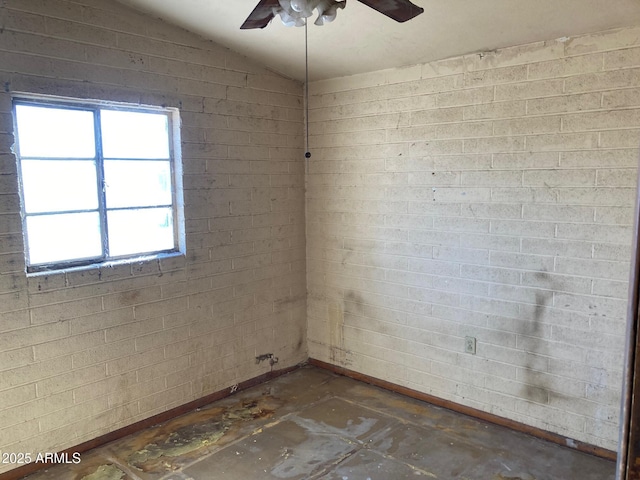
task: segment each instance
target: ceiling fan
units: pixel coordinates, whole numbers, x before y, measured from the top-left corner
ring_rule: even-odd
[[[318,16],[315,25],[321,25],[333,21],[336,17],[338,9],[343,9],[346,5],[346,0],[260,0],[257,5],[240,28],[245,29],[265,28],[275,16],[279,14],[285,26],[305,26],[307,18],[313,15],[313,9],[317,10]],[[357,0],[362,3],[398,22],[405,22],[424,12],[424,10],[407,0]]]

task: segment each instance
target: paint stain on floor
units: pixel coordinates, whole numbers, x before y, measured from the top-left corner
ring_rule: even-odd
[[[528,475],[522,476],[512,476],[508,475],[498,474],[495,478],[495,480],[537,480],[532,476]]]
[[[127,464],[137,470],[145,472],[163,472],[176,470],[184,464],[186,459],[202,456],[209,448],[221,445],[221,440],[226,436],[232,437],[227,440],[236,439],[243,423],[260,419],[267,419],[272,416],[277,403],[273,397],[263,396],[255,400],[243,401],[226,409],[220,408],[211,408],[199,411],[163,426],[152,433],[153,440],[127,456]],[[133,445],[128,444],[127,448]]]
[[[127,474],[114,465],[102,465],[93,473],[85,476],[80,479],[83,480],[123,480]]]

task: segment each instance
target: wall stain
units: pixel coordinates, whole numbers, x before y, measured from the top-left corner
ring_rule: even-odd
[[[352,352],[346,348],[344,332],[345,323],[344,314],[346,309],[346,303],[349,302],[361,305],[363,304],[362,296],[357,292],[349,290],[344,294],[344,299],[341,303],[336,301],[335,303],[329,305],[329,320],[330,342],[330,357],[332,362],[337,363],[343,366],[349,366],[353,363],[350,357]]]
[[[540,291],[535,294],[535,304],[533,317],[531,322],[527,322],[520,330],[520,334],[538,339],[542,339],[543,335],[543,320],[546,306],[552,303],[553,293],[557,287],[553,278],[545,270],[534,274],[535,278],[540,281],[548,284],[548,291]],[[567,397],[554,391],[552,387],[547,380],[535,375],[538,370],[534,364],[533,359],[527,358],[524,365],[523,374],[523,381],[525,385],[522,390],[524,397],[533,402],[537,403],[548,404],[552,396],[559,398],[567,398]],[[543,348],[539,346],[541,342],[535,341],[529,353],[546,356],[548,352]]]
[[[134,290],[130,291],[122,292],[121,297],[122,301],[120,302],[124,305],[130,305],[136,303],[136,300],[138,300],[141,294],[140,290]]]
[[[274,300],[274,308],[280,310],[289,306],[294,305],[297,303],[302,303],[307,298],[306,293],[304,294],[296,295],[292,296],[290,295],[280,299]]]
[[[534,366],[528,358],[525,363],[524,376],[525,387],[524,392],[525,397],[534,402],[539,403],[548,403],[549,397],[549,391],[539,380],[535,378],[534,372]],[[542,330],[542,318],[544,314],[544,308],[552,296],[552,292],[546,293],[539,292],[535,294],[536,305],[534,310],[533,321],[526,326],[523,333],[534,337],[539,338]],[[537,348],[533,348],[533,353],[541,353]]]
[[[344,366],[349,366],[353,364],[350,358],[351,352],[346,348],[344,334],[345,320],[344,322],[345,305],[346,301],[362,304],[363,300],[359,293],[352,291],[347,291],[344,296],[344,301],[335,300],[329,301],[328,310],[329,343],[330,353],[330,362]]]
[[[352,291],[348,291],[345,295],[345,300],[355,303],[359,304],[363,304],[364,302],[363,298],[360,293]]]
[[[328,306],[328,319],[329,335],[330,357],[330,361],[335,364],[345,365],[346,357],[344,347],[344,305],[336,301],[331,301]]]

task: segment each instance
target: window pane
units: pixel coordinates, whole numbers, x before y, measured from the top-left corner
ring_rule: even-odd
[[[106,160],[104,164],[107,208],[134,207],[164,205],[171,205],[172,201],[171,180],[171,166],[169,161],[144,161]]]
[[[95,162],[80,160],[70,161],[48,160],[23,160],[21,164],[25,212],[34,213],[79,210],[92,210],[98,208],[97,182]]]
[[[102,256],[99,215],[96,211],[88,213],[31,216],[26,218],[29,260],[32,265],[62,261],[77,260]]]
[[[16,105],[16,116],[20,155],[24,157],[82,158],[95,158],[94,121],[93,112],[80,110],[32,106],[28,105]]]
[[[119,256],[140,253],[146,253],[155,251],[170,250],[174,249],[174,234],[172,212],[172,208],[151,208],[153,209],[123,210],[108,211],[107,215],[110,256]]]
[[[169,154],[168,117],[163,114],[108,110],[101,110],[103,154],[105,158],[156,159],[169,159]]]

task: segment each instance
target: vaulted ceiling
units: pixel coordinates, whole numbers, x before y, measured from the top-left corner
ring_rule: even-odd
[[[417,5],[425,9],[425,13],[405,23],[397,23],[356,0],[348,0],[347,8],[339,11],[336,22],[320,27],[308,24],[310,80],[318,80],[423,63],[470,53],[488,51],[504,47],[640,24],[640,0],[412,0]],[[259,0],[118,0],[139,10],[181,26],[269,66],[273,70],[292,78],[304,80],[305,70],[304,28],[284,27],[277,16],[265,29],[240,30],[240,26]]]

